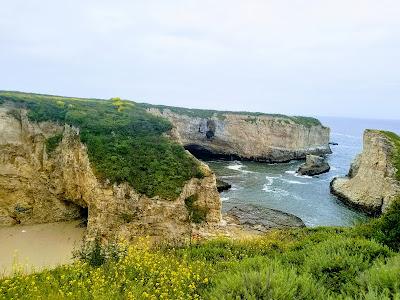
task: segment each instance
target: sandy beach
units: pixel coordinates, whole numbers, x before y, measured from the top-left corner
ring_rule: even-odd
[[[50,223],[46,224],[26,225],[7,227],[0,228],[0,277],[10,275],[13,271],[13,266],[17,265],[23,268],[23,272],[30,272],[44,268],[52,268],[60,264],[70,263],[72,260],[72,250],[80,244],[86,228],[79,227],[80,221],[68,221],[70,222]]]

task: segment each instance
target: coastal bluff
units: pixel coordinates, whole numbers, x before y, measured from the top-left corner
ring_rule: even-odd
[[[397,162],[399,155],[398,141],[399,137],[393,133],[375,130],[365,130],[363,138],[363,152],[357,156],[351,165],[350,170],[347,176],[342,178],[334,178],[331,183],[331,192],[347,204],[370,214],[379,214],[384,213],[396,197],[400,196],[400,186],[398,164]]]
[[[173,112],[174,108],[161,110],[151,105],[116,98],[108,99],[89,99],[4,91],[0,91],[0,226],[6,226],[48,223],[81,219],[86,226],[89,238],[99,235],[106,240],[112,238],[132,240],[140,236],[149,236],[157,240],[181,241],[190,238],[194,227],[224,225],[221,214],[221,203],[216,176],[208,166],[196,158],[256,160],[263,162],[284,162],[294,159],[301,159],[310,153],[323,154],[330,153],[329,143],[329,129],[313,118],[253,113],[239,113],[181,109],[184,113]]]
[[[89,236],[99,235],[105,239],[119,237],[127,240],[146,235],[157,240],[181,240],[190,237],[191,225],[190,211],[187,204],[187,199],[192,199],[191,210],[195,209],[204,213],[202,221],[209,223],[218,223],[221,219],[221,202],[217,189],[215,176],[205,163],[198,162],[202,174],[201,178],[192,178],[185,183],[176,199],[164,199],[159,196],[151,197],[139,192],[126,182],[116,183],[98,178],[88,155],[88,147],[81,142],[80,129],[70,125],[53,122],[32,122],[27,115],[27,110],[19,109],[6,105],[0,105],[0,226],[10,226],[18,224],[36,224],[81,219],[87,219],[87,231]],[[50,153],[46,141],[55,136],[60,136],[60,141]]]
[[[198,158],[207,159],[248,160],[271,163],[282,162],[299,159],[305,159],[307,154],[323,155],[331,153],[329,145],[330,129],[322,125],[317,119],[304,117],[293,117],[281,115],[273,115],[257,113],[225,112],[172,108],[147,105],[147,110],[151,113],[168,119],[174,126],[173,133],[176,140]]]

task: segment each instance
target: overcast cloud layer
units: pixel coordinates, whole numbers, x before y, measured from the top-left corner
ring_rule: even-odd
[[[0,0],[0,89],[28,91],[73,96],[106,98],[117,96],[137,101],[189,107],[286,113],[291,114],[385,118],[400,119],[400,1],[376,0],[295,0],[257,1],[243,0],[159,1],[9,0]]]

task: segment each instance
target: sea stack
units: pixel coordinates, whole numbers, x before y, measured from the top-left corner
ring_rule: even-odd
[[[351,166],[347,176],[342,178],[335,178],[331,183],[331,192],[336,195],[342,200],[349,205],[362,210],[370,214],[379,214],[385,212],[393,200],[400,196],[399,168],[398,164],[400,139],[396,134],[389,132],[374,130],[366,130],[364,133],[363,152],[356,157]]]
[[[329,164],[326,162],[324,157],[313,155],[307,155],[305,163],[301,165],[297,172],[301,175],[304,175],[313,176],[329,172],[330,168]]]

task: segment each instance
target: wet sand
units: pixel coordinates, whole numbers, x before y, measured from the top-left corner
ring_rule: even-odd
[[[12,274],[15,263],[23,268],[23,272],[30,272],[44,268],[52,268],[60,264],[70,263],[72,260],[72,250],[80,245],[86,228],[79,227],[80,221],[71,221],[66,222],[30,225],[21,225],[0,228],[0,278]]]

